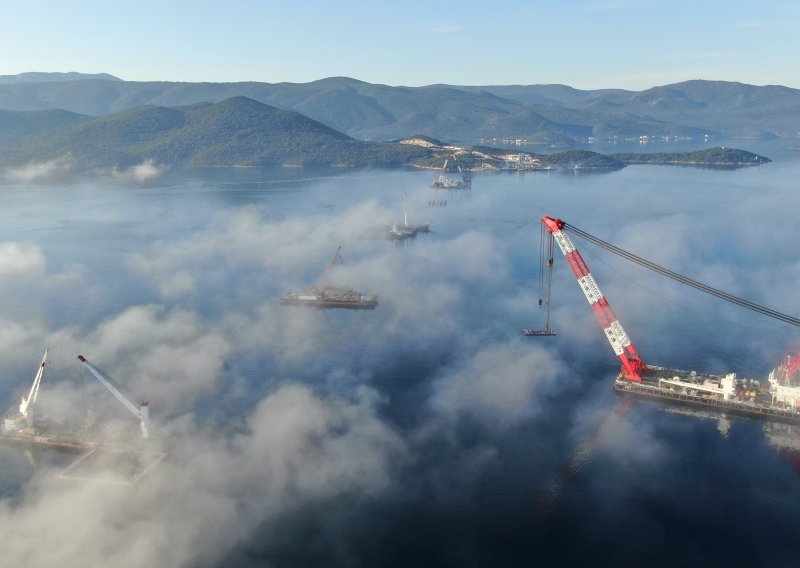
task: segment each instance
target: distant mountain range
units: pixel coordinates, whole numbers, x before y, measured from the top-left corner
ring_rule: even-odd
[[[0,84],[12,84],[42,82],[58,82],[82,80],[91,80],[95,79],[106,80],[121,81],[121,79],[109,74],[104,73],[94,74],[87,74],[75,72],[68,72],[64,73],[56,72],[28,72],[15,75],[0,75]]]
[[[61,109],[85,115],[102,116],[147,105],[183,107],[200,103],[216,103],[240,95],[280,109],[295,111],[356,139],[387,141],[419,133],[462,144],[521,139],[539,143],[567,145],[590,138],[631,137],[676,137],[765,138],[800,135],[800,90],[779,86],[755,86],[732,82],[694,80],[640,91],[614,89],[580,90],[562,85],[474,86],[436,85],[410,88],[371,84],[340,76],[307,83],[214,83],[128,82],[109,75],[49,74],[34,73],[0,78],[0,110],[40,110]]]
[[[229,166],[299,165],[394,166],[435,161],[446,149],[399,143],[401,139],[413,135],[429,141],[444,140],[464,146],[488,147],[519,138],[565,148],[587,138],[667,136],[702,138],[707,135],[760,137],[795,136],[800,132],[800,91],[783,87],[758,87],[736,83],[693,81],[636,92],[620,90],[583,91],[560,85],[457,87],[441,85],[415,88],[374,85],[346,78],[331,78],[304,84],[127,82],[109,75],[27,73],[0,79],[0,165],[13,166],[68,157],[79,169],[133,165],[147,159],[166,164]],[[585,165],[603,161],[582,155],[578,159]],[[578,155],[566,155],[571,164]]]

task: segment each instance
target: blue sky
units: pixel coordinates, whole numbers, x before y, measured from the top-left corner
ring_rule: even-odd
[[[305,82],[331,76],[347,76],[374,83],[415,86],[437,83],[480,85],[564,83],[579,88],[614,88],[641,89],[689,79],[729,80],[755,84],[780,84],[800,89],[800,1],[676,0],[507,1],[503,2],[405,1],[326,2],[311,0],[288,2],[242,0],[181,2],[165,0],[116,1],[78,0],[0,0],[0,74],[41,71],[107,72],[128,80]]]

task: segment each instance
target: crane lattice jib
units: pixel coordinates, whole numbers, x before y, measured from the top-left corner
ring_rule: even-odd
[[[638,382],[642,381],[641,375],[645,374],[647,369],[590,272],[588,267],[569,236],[561,229],[565,226],[562,220],[544,216],[542,222],[557,243],[577,280],[589,303],[612,348],[622,363],[622,373],[627,379]]]
[[[32,427],[34,424],[33,410],[35,405],[43,376],[47,358],[48,351],[46,348],[44,354],[36,374],[29,393],[27,396],[23,395],[19,409],[21,414],[26,417],[28,426]]]
[[[97,380],[102,384],[136,417],[140,420],[141,431],[143,438],[149,438],[150,432],[149,401],[140,401],[139,406],[130,401],[117,387],[112,379],[106,375],[90,362],[83,355],[78,355],[78,358]]]
[[[336,251],[334,255],[324,276],[321,286],[323,290],[330,285],[330,277],[337,263],[341,258],[341,246],[339,246]]]

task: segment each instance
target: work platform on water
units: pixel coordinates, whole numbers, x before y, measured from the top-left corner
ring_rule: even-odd
[[[800,326],[800,319],[734,296],[673,272],[613,246],[558,219],[544,216],[541,221],[549,234],[551,251],[553,241],[557,244],[568,263],[610,344],[623,365],[613,387],[616,393],[646,400],[692,407],[726,414],[800,425],[800,352],[788,353],[780,364],[770,372],[766,380],[738,378],[736,374],[714,375],[645,364],[603,294],[576,246],[567,234],[568,230],[613,253],[677,281],[738,305],[790,324]],[[540,332],[549,330],[549,306],[546,330],[525,330],[527,335],[548,335]],[[552,254],[548,258],[548,266],[552,266]]]
[[[522,331],[523,335],[530,337],[541,336],[553,336],[557,335],[557,331],[549,327],[546,327],[542,329],[537,329],[523,328]]]
[[[64,479],[76,479],[127,484],[135,483],[166,455],[161,452],[160,444],[152,439],[149,412],[149,403],[145,401],[133,402],[122,391],[119,385],[82,356],[77,356],[82,364],[132,413],[139,419],[139,435],[133,435],[131,431],[109,433],[97,426],[93,420],[81,425],[62,424],[34,415],[48,356],[46,349],[29,392],[22,396],[19,411],[5,417],[0,432],[0,442],[4,442],[81,452],[81,456],[59,476]]]
[[[399,223],[383,224],[370,227],[366,232],[366,236],[370,238],[379,238],[397,241],[415,237],[419,233],[429,233],[431,230],[430,223],[409,223],[406,205],[406,194],[404,191],[403,196],[403,222]]]
[[[779,394],[786,385],[774,379],[765,384],[762,380],[739,378],[733,373],[723,376],[673,369],[648,364],[640,382],[630,381],[621,372],[614,384],[615,393],[651,401],[711,410],[725,414],[792,424],[800,424],[800,391],[787,397],[784,393]],[[775,376],[776,370],[771,371],[770,376]]]
[[[459,190],[457,189],[471,189],[472,177],[472,172],[468,169],[462,170],[461,165],[456,165],[459,178],[452,178],[447,175],[447,170],[449,159],[455,157],[451,155],[446,158],[440,174],[434,180],[431,185],[433,188]]]
[[[150,451],[137,451],[112,448],[95,447],[86,452],[60,473],[58,477],[65,480],[86,481],[98,483],[121,485],[134,485],[165,457],[165,453]]]
[[[378,305],[378,296],[360,293],[351,289],[315,286],[300,292],[288,292],[281,297],[280,302],[286,305],[293,305],[308,306],[320,308],[372,309]]]
[[[374,309],[378,303],[378,296],[355,291],[349,288],[334,287],[327,284],[334,268],[341,257],[341,246],[339,246],[326,272],[323,282],[300,292],[289,292],[280,297],[280,303],[286,305],[306,306],[320,308],[370,309]]]

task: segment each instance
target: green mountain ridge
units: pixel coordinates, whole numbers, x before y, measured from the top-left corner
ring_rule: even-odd
[[[615,114],[615,119],[591,109],[578,109],[542,103],[529,107],[487,92],[473,93],[447,87],[434,87],[424,90],[373,85],[344,78],[332,78],[286,90],[277,85],[272,97],[312,108],[336,107],[338,100],[350,114],[336,116],[337,122],[366,125],[382,124],[383,131],[410,130],[414,133],[388,142],[362,141],[292,109],[280,108],[239,94],[216,103],[190,100],[181,105],[168,106],[147,104],[99,117],[64,110],[0,111],[0,164],[7,167],[67,158],[75,170],[129,166],[147,160],[170,165],[234,166],[299,165],[396,167],[415,164],[425,167],[438,167],[453,144],[452,139],[434,134],[444,124],[452,124],[447,130],[465,139],[492,126],[501,129],[519,128],[552,145],[568,146],[573,137],[622,136],[643,126],[676,135],[688,132],[701,136],[703,130],[678,127],[668,121],[624,111]],[[583,151],[533,155],[542,165],[560,168],[614,168],[626,163],[712,163],[731,164],[766,163],[741,154],[735,155],[716,150],[708,156],[665,155],[654,157],[640,154],[609,156]],[[610,98],[628,97],[643,105],[677,107],[686,113],[702,106],[675,88],[660,88],[638,93],[616,91],[605,93]],[[516,168],[505,156],[509,150],[492,150],[495,139],[479,145],[462,144],[455,141],[473,156],[464,167]],[[89,79],[57,83],[71,93],[83,84],[104,83],[104,89],[91,91],[95,101],[118,101],[114,94],[126,82]],[[546,90],[552,96],[567,96],[591,102],[587,94],[561,87]],[[128,92],[128,102],[158,93],[158,100],[174,95],[156,89],[143,93]],[[739,87],[748,97],[763,96],[757,88]],[[392,99],[393,114],[377,102]],[[231,88],[231,84],[211,84],[212,89]],[[766,136],[764,131],[745,130],[749,135]],[[172,86],[179,91],[192,88],[193,84]],[[791,97],[793,91],[780,88],[781,96]],[[317,90],[321,84],[331,86],[335,90]],[[730,95],[727,99],[741,102],[742,97]],[[492,155],[484,164],[480,154]],[[48,85],[31,83],[42,90]],[[694,89],[705,86],[692,83]]]
[[[769,158],[744,150],[721,147],[717,147],[690,152],[625,153],[618,153],[610,154],[609,157],[625,164],[667,164],[690,165],[708,165],[730,167],[730,166],[759,165],[771,162]]]
[[[159,163],[222,166],[259,166],[285,164],[298,165],[393,166],[407,164],[430,153],[427,149],[412,145],[393,143],[370,143],[357,140],[295,112],[279,109],[242,96],[231,98],[215,104],[198,104],[175,108],[148,105],[97,118],[74,115],[77,122],[58,126],[50,131],[39,131],[22,140],[12,139],[0,147],[0,165],[17,166],[34,161],[44,161],[69,156],[80,169],[116,166],[124,167],[149,159]],[[19,129],[25,121],[33,124],[37,116],[31,113],[19,113],[16,117]],[[6,122],[13,122],[8,114]]]
[[[280,109],[295,111],[359,140],[393,140],[421,132],[429,136],[462,144],[478,144],[491,139],[525,139],[531,142],[567,145],[591,137],[675,136],[696,138],[706,136],[797,136],[800,132],[800,91],[780,86],[756,86],[730,82],[693,80],[635,92],[618,89],[581,90],[563,85],[460,86],[434,85],[423,87],[406,87],[372,84],[344,77],[334,77],[307,83],[210,83],[134,82],[83,77],[79,80],[42,81],[29,80],[0,85],[0,110],[42,110],[59,108],[83,115],[102,116],[141,106],[181,107],[202,103],[216,103],[240,95]]]

